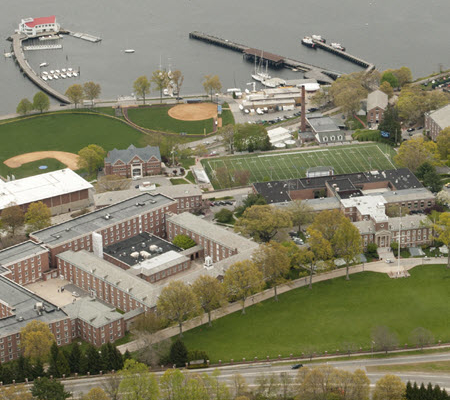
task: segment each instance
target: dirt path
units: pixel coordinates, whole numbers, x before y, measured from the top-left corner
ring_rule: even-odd
[[[38,152],[34,152],[22,154],[8,159],[9,160],[4,161],[4,164],[11,168],[17,168],[27,163],[37,161],[42,159],[51,158],[57,159],[59,161],[64,164],[69,168],[73,170],[77,170],[78,168],[77,164],[79,156],[75,154],[67,152],[57,151],[40,151]]]

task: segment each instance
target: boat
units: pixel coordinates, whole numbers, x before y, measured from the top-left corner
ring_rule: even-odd
[[[54,71],[58,74],[60,74],[60,70],[59,71],[58,69]]]
[[[53,74],[53,78],[56,80],[60,78],[57,77],[59,76],[55,74],[54,76]]]
[[[263,51],[261,54],[259,66],[257,68],[256,61],[256,56],[255,59],[255,73],[251,75],[253,79],[259,82],[263,82],[263,81],[271,78],[271,76],[267,73],[268,65],[268,61],[266,61],[266,72],[263,72],[261,69],[261,64],[263,60]]]
[[[53,80],[53,77],[50,75],[48,75],[48,80]]]
[[[44,75],[48,75],[48,72],[47,71],[43,71],[42,74]]]
[[[133,49],[127,49],[123,51],[126,53],[133,53],[136,51]]]
[[[313,35],[310,37],[314,40],[321,41],[319,42],[326,43],[326,39],[324,38],[320,35]]]
[[[67,71],[71,72],[74,70],[72,68],[68,68]]]
[[[79,76],[78,75],[78,73],[74,71],[73,73],[72,71],[72,75],[75,77]]]
[[[67,71],[64,67],[61,71],[64,73]]]
[[[346,51],[345,47],[344,47],[339,43],[331,43],[331,47],[337,50],[344,51]]]
[[[54,70],[50,70],[50,74],[54,75],[53,74],[56,72]]]
[[[48,80],[48,77],[45,75],[43,75],[42,78],[45,82],[46,81]]]
[[[73,73],[69,71],[70,72],[66,72],[68,73],[66,74],[68,78],[70,78],[74,75],[71,74]]]
[[[61,78],[65,79],[67,77],[66,74],[63,73],[59,76],[61,76]]]
[[[301,41],[302,44],[307,47],[311,48],[315,48],[315,45],[311,37],[305,36]]]
[[[276,87],[280,86],[275,83],[268,80],[264,80],[261,82],[265,87],[272,88],[278,88]]]
[[[170,89],[166,88],[164,89],[163,90],[163,95],[165,96],[169,96],[169,90]]]
[[[49,66],[47,65],[50,65],[46,62],[44,62],[40,64],[41,69],[43,67]]]

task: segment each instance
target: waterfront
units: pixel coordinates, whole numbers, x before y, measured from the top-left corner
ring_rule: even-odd
[[[141,0],[126,3],[114,0],[92,2],[88,0],[66,3],[54,0],[46,0],[45,4],[24,0],[20,3],[12,2],[0,16],[0,32],[3,39],[11,35],[22,18],[55,14],[59,23],[65,28],[102,37],[102,42],[95,44],[71,37],[63,38],[64,50],[26,52],[32,67],[39,71],[39,64],[44,61],[50,62],[52,69],[63,68],[67,65],[81,68],[81,76],[76,80],[53,81],[51,86],[63,93],[70,84],[92,80],[102,85],[102,98],[115,98],[119,95],[130,95],[132,84],[138,75],[149,74],[159,67],[160,57],[165,68],[171,63],[172,69],[179,68],[185,76],[182,94],[202,92],[203,74],[219,74],[224,88],[235,86],[245,87],[253,67],[238,54],[188,39],[189,31],[198,30],[326,68],[343,72],[361,70],[350,63],[324,51],[315,51],[300,45],[300,38],[311,33],[321,34],[330,41],[342,42],[349,52],[375,64],[380,69],[405,65],[410,66],[415,76],[422,76],[438,70],[440,62],[447,69],[450,65],[450,54],[446,16],[450,11],[450,2],[443,0],[431,0],[426,6],[417,0],[398,0],[394,3],[388,0],[371,1],[349,0],[337,3],[332,0],[305,0],[299,1],[285,0],[282,7],[266,0],[215,2],[204,0],[156,0],[151,3]],[[1,68],[0,114],[13,112],[19,100],[24,97],[31,98],[38,89],[22,75],[13,61],[2,57]],[[302,74],[286,70],[271,73],[284,78],[299,78]],[[124,54],[123,49],[136,49],[135,54]],[[10,43],[4,40],[2,50],[9,50]]]

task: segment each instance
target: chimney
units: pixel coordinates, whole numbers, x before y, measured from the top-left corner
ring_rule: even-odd
[[[306,86],[302,85],[302,90],[301,117],[301,132],[305,132],[306,130],[306,94],[305,87]]]

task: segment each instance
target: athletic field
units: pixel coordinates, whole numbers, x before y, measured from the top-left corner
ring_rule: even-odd
[[[250,170],[250,183],[259,181],[279,180],[305,177],[307,168],[321,166],[333,166],[335,174],[339,174],[375,170],[396,169],[392,159],[396,152],[390,146],[380,143],[368,143],[343,146],[288,151],[281,153],[267,153],[251,154],[202,160],[202,164],[215,189],[225,189],[216,179],[216,170],[225,168],[228,173],[233,187],[234,170]]]

